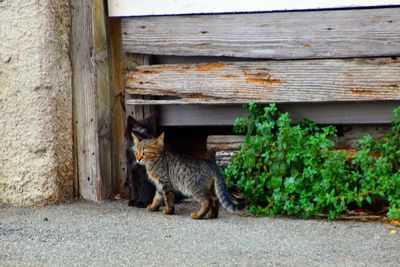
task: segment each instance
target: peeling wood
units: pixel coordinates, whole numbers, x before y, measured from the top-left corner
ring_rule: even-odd
[[[219,69],[227,67],[233,64],[227,63],[209,63],[207,64],[197,64],[196,67],[197,71],[211,72]]]
[[[271,74],[245,74],[246,80],[249,83],[256,83],[269,87],[273,86],[275,84],[282,84],[284,83],[282,80],[273,78]]]
[[[400,100],[400,63],[390,58],[377,58],[365,60],[309,60],[241,62],[163,65],[141,66],[128,74],[126,85],[127,92],[133,95],[144,95],[156,97],[156,99],[146,101],[133,99],[128,101],[128,104],[179,104],[246,103],[250,101],[259,102],[295,103],[302,102],[334,102]]]
[[[327,58],[343,58],[389,56],[400,56],[400,7],[387,8],[313,11],[241,14],[141,17],[122,19],[124,48],[126,52],[159,55],[194,56],[219,56],[250,58],[283,59]]]
[[[241,77],[237,75],[224,75],[220,77],[230,79],[237,79]]]

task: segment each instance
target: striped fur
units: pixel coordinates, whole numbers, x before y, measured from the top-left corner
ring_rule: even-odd
[[[212,219],[218,217],[220,202],[225,209],[230,212],[236,212],[241,209],[234,205],[230,196],[222,174],[219,172],[215,163],[204,160],[196,159],[173,153],[164,148],[164,133],[154,139],[140,140],[137,136],[133,135],[135,145],[134,152],[138,163],[146,166],[147,173],[149,177],[154,183],[157,189],[152,203],[148,206],[148,210],[153,211],[157,210],[164,201],[165,205],[163,210],[164,214],[174,214],[174,191],[179,191],[188,196],[192,197],[200,203],[201,207],[199,211],[192,213],[192,218],[197,219],[201,219],[205,217]]]

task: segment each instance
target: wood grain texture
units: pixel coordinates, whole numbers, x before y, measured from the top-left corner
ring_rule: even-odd
[[[125,180],[126,174],[125,143],[124,137],[125,129],[125,88],[124,84],[125,80],[126,62],[125,54],[122,50],[121,27],[121,23],[119,19],[111,18],[108,20],[110,57],[111,82],[110,86],[112,98],[111,99],[111,136],[112,170],[112,192],[114,195],[121,194]]]
[[[79,193],[82,198],[99,202],[108,197],[111,189],[111,166],[110,143],[110,95],[109,86],[108,55],[103,1],[95,0],[85,2],[72,0],[72,25],[71,48],[71,56],[73,75],[74,112],[75,122],[76,154],[77,170],[79,185]]]
[[[287,59],[322,58],[362,57],[379,56],[398,56],[400,52],[400,8],[378,8],[376,9],[365,9],[295,12],[282,12],[247,14],[208,15],[186,16],[169,16],[126,18],[122,18],[123,45],[126,52],[159,55],[201,56],[222,56],[252,58]]]
[[[389,101],[387,102],[380,101],[376,102],[359,102],[337,103],[303,103],[281,104],[278,105],[279,110],[285,112],[289,112],[293,122],[297,122],[305,118],[312,120],[320,124],[383,124],[391,122],[393,115],[393,110],[400,105],[400,101]],[[160,118],[159,122],[160,126],[232,126],[236,118],[247,116],[245,109],[240,105],[159,105],[158,109],[160,113]]]
[[[241,135],[211,135],[207,137],[207,149],[210,154],[215,159],[218,166],[223,167],[227,167],[229,164],[232,157],[237,152],[244,141],[245,136]]]
[[[400,60],[388,58],[379,58],[375,59],[315,60],[240,62],[225,62],[200,64],[156,65],[139,67],[129,73],[126,85],[128,94],[158,96],[157,100],[148,101],[134,100],[128,101],[129,104],[139,103],[156,104],[186,104],[201,103],[205,104],[220,103],[246,103],[250,101],[261,102],[291,103],[296,102],[333,102],[391,100],[400,100]]]
[[[134,105],[126,105],[126,119],[129,115],[134,117],[135,119],[140,120],[145,118],[151,114],[155,107],[145,104],[136,104]],[[142,66],[148,66],[151,62],[151,56],[147,55],[133,54],[127,54],[127,68],[129,69],[136,68]],[[138,99],[136,96],[135,100],[145,102],[150,100],[150,98],[146,96],[140,96]],[[131,101],[132,101],[131,96],[129,92],[125,91],[126,96],[125,97],[126,101],[125,102],[126,104]]]

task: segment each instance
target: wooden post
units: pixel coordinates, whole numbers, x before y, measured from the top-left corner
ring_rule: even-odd
[[[125,88],[126,58],[122,50],[121,27],[121,20],[116,18],[111,18],[108,20],[109,32],[110,62],[111,94],[111,145],[112,149],[111,153],[112,165],[112,178],[113,176],[112,184],[113,194],[121,194],[126,175],[126,161],[124,149],[125,149],[124,137],[125,121],[126,114],[125,113]]]
[[[76,163],[79,186],[79,193],[82,198],[99,202],[108,197],[111,192],[111,148],[110,102],[108,53],[104,5],[103,0],[82,1],[72,0],[72,22],[71,45],[71,56],[73,75],[74,115]]]

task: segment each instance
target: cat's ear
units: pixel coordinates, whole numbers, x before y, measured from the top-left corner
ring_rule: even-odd
[[[134,118],[132,116],[128,116],[127,121],[127,128],[132,129],[134,127],[135,127],[136,124],[138,124],[138,121]]]
[[[140,143],[140,138],[133,133],[131,133],[131,134],[133,138],[135,146],[136,145],[139,143]]]
[[[158,113],[159,112],[155,111],[146,119],[148,120],[153,124],[157,123],[156,122],[156,119],[158,115]]]
[[[155,112],[152,112],[150,116],[146,118],[146,120],[149,124],[149,125],[152,129],[153,133],[156,132],[156,120],[158,116],[158,112],[157,111],[153,111]]]
[[[163,147],[164,145],[164,132],[158,137],[157,137],[153,143],[155,145],[159,147]]]

